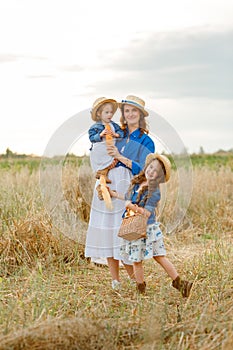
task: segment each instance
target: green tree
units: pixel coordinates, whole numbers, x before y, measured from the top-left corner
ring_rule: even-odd
[[[14,154],[8,147],[6,150],[6,158],[9,158],[13,156]]]
[[[199,154],[203,154],[201,155],[205,154],[204,148],[201,146],[200,145]]]

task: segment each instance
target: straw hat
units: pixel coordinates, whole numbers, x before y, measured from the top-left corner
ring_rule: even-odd
[[[166,183],[169,179],[171,174],[171,164],[169,159],[164,155],[162,155],[154,153],[151,153],[147,155],[145,163],[145,168],[147,168],[147,167],[152,161],[156,159],[160,160],[163,164],[165,168],[165,177]]]
[[[134,106],[138,108],[143,113],[144,117],[148,116],[149,114],[145,109],[145,101],[140,98],[136,96],[132,95],[129,95],[125,98],[127,99],[122,100],[120,104],[119,102],[119,107],[122,108],[124,104],[126,104]]]
[[[118,107],[118,105],[117,101],[113,99],[109,99],[105,97],[101,97],[97,99],[96,99],[93,104],[91,112],[92,119],[95,121],[97,121],[97,111],[103,104],[107,103],[111,103],[113,106],[113,114],[115,113]]]

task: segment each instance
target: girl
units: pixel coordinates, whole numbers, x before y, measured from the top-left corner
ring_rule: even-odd
[[[163,240],[163,236],[155,216],[155,209],[160,199],[160,190],[159,185],[169,180],[170,176],[171,164],[168,158],[163,155],[150,153],[146,158],[144,170],[132,178],[131,184],[125,197],[119,194],[115,191],[109,190],[111,196],[120,199],[126,199],[126,208],[132,210],[148,217],[147,226],[147,238],[130,241],[123,240],[123,244],[121,246],[121,255],[133,262],[134,275],[137,283],[137,289],[139,293],[144,293],[146,288],[146,284],[144,280],[144,274],[142,262],[146,259],[152,258],[163,267],[166,273],[173,279],[172,286],[180,291],[183,297],[188,297],[193,284],[181,279],[172,263],[165,257],[166,253]]]
[[[109,99],[104,97],[100,97],[94,101],[91,113],[92,118],[95,122],[89,129],[88,133],[89,135],[89,139],[92,143],[90,155],[90,160],[93,171],[97,172],[96,174],[96,178],[100,178],[100,175],[104,175],[106,182],[111,183],[107,176],[108,175],[108,171],[116,165],[116,162],[113,157],[108,154],[106,146],[107,144],[107,139],[111,138],[114,145],[114,138],[121,138],[125,135],[123,131],[118,124],[112,121],[112,118],[118,107],[118,103],[113,99]],[[102,194],[99,187],[97,188],[100,199],[102,199]]]

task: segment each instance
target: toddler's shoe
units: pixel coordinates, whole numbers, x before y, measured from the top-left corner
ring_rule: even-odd
[[[96,188],[97,193],[99,200],[103,200],[103,194],[102,193],[101,186],[99,183]]]
[[[112,283],[112,288],[113,290],[117,290],[121,289],[121,283],[117,280],[113,280]]]

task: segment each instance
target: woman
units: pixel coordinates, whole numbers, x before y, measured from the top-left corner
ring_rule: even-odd
[[[143,169],[146,157],[149,153],[153,153],[155,149],[154,143],[148,135],[148,131],[145,119],[149,114],[145,109],[145,102],[137,96],[129,95],[119,105],[121,109],[122,115],[120,120],[122,128],[124,131],[124,137],[117,141],[116,145],[108,146],[108,154],[118,160],[117,166],[109,171],[108,176],[111,181],[110,188],[121,193],[125,193],[130,183],[132,176],[136,175]],[[105,203],[98,198],[96,190],[94,192],[91,211],[89,225],[87,233],[85,255],[87,257],[101,258],[106,257],[112,279],[112,288],[117,290],[120,286],[119,271],[119,260],[123,260],[120,254],[120,238],[117,236],[121,222],[124,209],[124,203],[117,199],[113,200],[114,211],[110,211],[105,207]],[[132,263],[125,259],[123,263],[130,277],[133,278],[133,270]]]

